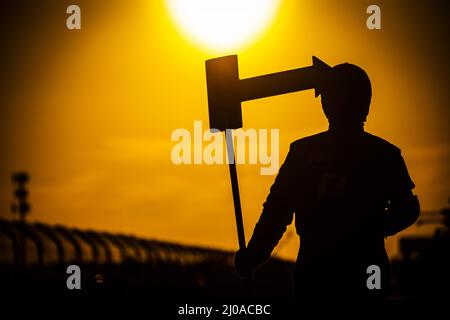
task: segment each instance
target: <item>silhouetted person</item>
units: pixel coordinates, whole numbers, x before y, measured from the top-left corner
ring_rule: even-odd
[[[393,235],[414,223],[419,213],[419,201],[412,191],[415,186],[410,177],[399,148],[380,138],[365,132],[364,127],[371,99],[371,85],[367,74],[359,67],[346,63],[332,67],[327,81],[321,89],[322,106],[329,123],[329,129],[324,132],[292,142],[285,162],[281,167],[269,194],[247,249],[238,251],[235,256],[235,269],[242,277],[248,277],[254,268],[269,259],[272,251],[293,219],[294,211],[296,229],[300,239],[300,248],[294,274],[294,296],[297,300],[323,298],[337,299],[356,298],[383,298],[388,282],[388,259],[384,246],[384,238]],[[376,264],[381,270],[381,290],[369,290],[366,284],[368,278],[367,267]]]

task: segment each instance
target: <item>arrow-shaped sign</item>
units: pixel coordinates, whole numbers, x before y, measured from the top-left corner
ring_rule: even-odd
[[[256,99],[308,89],[315,89],[315,96],[320,95],[321,87],[331,67],[319,59],[313,56],[313,66],[244,79],[239,79],[237,55],[216,58],[206,61],[206,70],[210,128],[226,132],[226,141],[235,213],[239,245],[242,250],[246,246],[241,207],[239,191],[231,129],[242,128],[242,119],[241,102]]]
[[[256,99],[282,94],[309,89],[315,89],[315,95],[319,96],[321,86],[331,67],[319,59],[313,56],[313,65],[306,67],[270,74],[244,79],[239,79],[238,64],[237,55],[231,55],[206,61],[206,71],[210,127],[222,131],[228,129],[242,128],[242,121],[241,102]]]

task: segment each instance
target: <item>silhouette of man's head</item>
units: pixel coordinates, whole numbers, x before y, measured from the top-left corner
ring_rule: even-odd
[[[330,69],[330,73],[328,79],[324,84],[321,90],[322,106],[325,114],[330,122],[337,125],[348,126],[361,124],[365,122],[369,111],[369,107],[371,99],[371,84],[368,76],[364,70],[353,64],[344,63],[337,65]]]

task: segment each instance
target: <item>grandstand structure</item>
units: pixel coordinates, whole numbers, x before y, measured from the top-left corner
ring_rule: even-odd
[[[233,252],[197,246],[190,246],[140,238],[130,235],[116,234],[36,223],[29,223],[0,219],[0,281],[3,287],[17,293],[22,292],[36,293],[44,291],[50,295],[68,294],[66,283],[67,275],[66,270],[69,265],[80,265],[82,276],[82,292],[89,295],[104,294],[151,297],[155,299],[204,299],[221,300],[231,297],[244,300],[248,298],[289,299],[290,291],[290,276],[293,266],[293,262],[277,259],[273,259],[259,270],[251,290],[233,271]]]

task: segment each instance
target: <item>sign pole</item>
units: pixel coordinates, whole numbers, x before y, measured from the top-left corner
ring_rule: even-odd
[[[239,190],[237,174],[234,151],[232,132],[232,129],[226,129],[225,132],[228,160],[230,176],[233,198],[238,239],[240,249],[246,249],[246,244],[245,237],[241,207]]]

